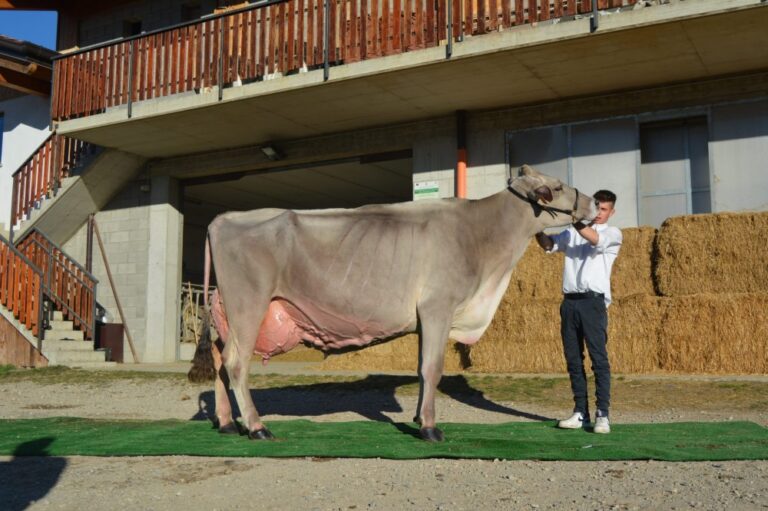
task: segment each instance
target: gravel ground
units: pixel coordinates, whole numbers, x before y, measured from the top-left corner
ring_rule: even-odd
[[[768,509],[768,461],[679,463],[651,462],[564,462],[445,460],[396,461],[376,459],[265,459],[173,457],[102,458],[91,457],[41,458],[0,456],[0,510],[49,509],[80,510],[87,507],[146,510],[281,509],[299,510],[426,509],[443,510],[484,509]],[[146,419],[200,417],[210,405],[210,387],[175,381],[124,380],[107,381],[104,385],[61,383],[50,385],[25,381],[0,383],[0,418],[65,416]],[[386,395],[372,391],[330,397],[328,393],[293,392],[277,389],[262,395],[270,398],[257,403],[265,420],[301,417],[317,421],[356,420],[368,419],[410,421],[416,406],[415,396]],[[560,417],[564,411],[528,403],[498,403],[499,407],[480,407],[445,397],[438,399],[438,415],[443,421],[488,423]],[[733,413],[724,405],[721,412],[678,409],[652,412],[625,410],[613,416],[615,422],[661,422],[695,420],[750,420],[768,426],[768,412],[761,408]]]

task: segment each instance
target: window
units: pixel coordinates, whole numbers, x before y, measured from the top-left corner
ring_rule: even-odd
[[[136,35],[141,34],[142,30],[142,23],[140,19],[129,19],[123,21],[123,37],[128,37]]]
[[[199,2],[189,2],[181,5],[181,22],[185,22],[195,20],[201,17],[201,6]]]
[[[658,227],[667,217],[686,214],[711,212],[708,143],[708,134],[706,118],[698,117],[669,122],[646,124],[640,126],[640,148],[641,154],[640,177],[640,223]]]

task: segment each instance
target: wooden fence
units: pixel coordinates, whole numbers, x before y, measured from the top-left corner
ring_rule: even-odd
[[[11,207],[11,226],[15,225],[22,220],[29,217],[32,211],[42,200],[55,194],[63,178],[68,177],[83,155],[93,147],[84,142],[52,133],[20,167],[13,175],[13,183]]]
[[[527,24],[591,12],[592,0],[287,0],[224,14],[77,52],[54,60],[52,118],[58,121],[96,114],[114,106],[129,105],[138,101],[209,88],[261,80],[270,75],[291,73],[325,66],[346,64],[445,44],[451,31],[454,41]],[[597,0],[600,9],[633,5],[638,0]]]

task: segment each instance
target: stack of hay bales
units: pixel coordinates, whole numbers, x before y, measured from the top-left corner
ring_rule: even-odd
[[[657,288],[668,304],[662,322],[660,354],[660,368],[666,371],[692,373],[768,373],[768,254],[764,246],[768,231],[768,213],[720,213],[669,218],[663,225],[657,238],[657,262],[655,278]]]
[[[768,372],[768,251],[762,246],[768,237],[768,213],[720,213],[669,218],[659,230],[648,227],[622,229],[624,241],[612,275],[613,302],[609,310],[609,355],[614,373],[735,373],[758,374]],[[547,255],[532,241],[513,272],[509,287],[490,326],[479,342],[468,349],[450,341],[446,356],[446,371],[470,368],[474,372],[566,373],[560,337],[559,305],[561,298],[563,254]],[[415,334],[398,340],[356,352],[329,358],[323,364],[329,368],[372,370],[416,370],[418,343]]]

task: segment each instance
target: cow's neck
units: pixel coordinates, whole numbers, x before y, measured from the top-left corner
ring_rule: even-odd
[[[547,221],[552,219],[547,215],[537,215],[531,203],[523,200],[506,190],[498,193],[476,202],[477,209],[484,220],[485,230],[488,241],[494,244],[500,252],[522,254],[533,235],[549,226]]]

